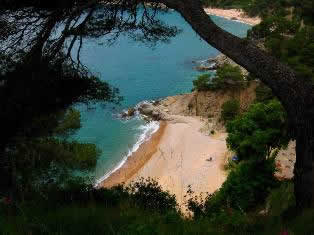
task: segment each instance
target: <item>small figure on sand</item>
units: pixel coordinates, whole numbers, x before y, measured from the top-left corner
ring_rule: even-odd
[[[209,161],[211,162],[212,161],[212,157],[210,157],[206,160]]]

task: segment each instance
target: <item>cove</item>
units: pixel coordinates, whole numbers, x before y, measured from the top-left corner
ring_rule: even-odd
[[[119,107],[96,105],[91,109],[81,105],[77,107],[81,112],[82,128],[72,137],[81,142],[95,143],[102,153],[97,163],[94,178],[98,180],[122,163],[123,159],[153,132],[158,128],[158,123],[146,123],[138,117],[127,121],[119,119],[116,114],[145,100],[153,100],[167,96],[190,92],[192,87],[192,81],[201,73],[193,69],[193,61],[203,60],[217,55],[220,53],[201,39],[177,12],[170,12],[159,16],[163,20],[170,25],[175,25],[183,31],[168,43],[159,43],[152,48],[138,42],[134,42],[126,36],[120,36],[115,44],[109,47],[100,43],[106,39],[104,38],[96,41],[92,40],[85,43],[81,55],[81,60],[88,68],[102,79],[108,82],[113,86],[119,88],[124,100]],[[239,37],[244,37],[252,26],[215,16],[211,16],[217,25]]]

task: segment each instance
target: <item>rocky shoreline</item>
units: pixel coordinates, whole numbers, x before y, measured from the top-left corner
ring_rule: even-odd
[[[236,98],[240,101],[240,106],[242,111],[245,111],[255,98],[255,89],[258,85],[258,81],[251,81],[248,86],[248,87],[242,90],[234,91],[220,91],[194,92],[181,95],[177,95],[154,101],[145,101],[140,103],[134,107],[131,107],[123,111],[119,116],[123,119],[129,119],[137,115],[141,115],[144,120],[149,121],[169,121],[173,120],[172,115],[195,116],[210,117],[217,125],[220,114],[222,104],[229,99]],[[235,66],[239,66],[244,76],[248,76],[248,71],[223,54],[219,54],[219,55],[201,62],[204,64],[194,68],[203,71],[213,71],[221,67],[225,64],[229,64]],[[205,65],[206,62],[209,65]]]
[[[246,76],[249,74],[247,70],[241,66],[225,55],[223,54],[219,54],[219,55],[213,58],[210,58],[204,61],[203,61],[198,65],[194,67],[197,70],[202,72],[207,71],[214,71],[221,67],[225,64],[229,64],[233,66],[238,66],[240,69],[243,75]],[[194,61],[194,63],[198,63],[196,62]]]

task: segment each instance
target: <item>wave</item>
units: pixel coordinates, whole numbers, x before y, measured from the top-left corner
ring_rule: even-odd
[[[125,163],[130,156],[139,149],[140,146],[145,142],[150,139],[153,134],[158,130],[160,126],[158,121],[151,121],[144,125],[139,126],[139,128],[138,129],[142,131],[138,138],[137,142],[135,143],[131,149],[129,149],[128,154],[124,156],[122,160],[118,163],[119,164],[112,169],[112,170],[107,173],[102,177],[100,179],[96,180],[95,187],[96,187],[102,182],[106,179],[112,174],[121,168]]]

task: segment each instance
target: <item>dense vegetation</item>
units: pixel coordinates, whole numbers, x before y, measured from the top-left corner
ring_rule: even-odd
[[[293,193],[293,186],[292,182],[279,183],[273,176],[274,171],[273,159],[269,159],[261,164],[254,162],[243,162],[233,169],[220,190],[213,195],[209,195],[203,202],[192,197],[187,206],[193,211],[195,216],[193,220],[183,218],[181,213],[177,209],[174,196],[162,191],[155,181],[148,180],[137,183],[127,189],[120,187],[109,189],[97,189],[79,182],[75,182],[62,189],[51,189],[35,195],[32,199],[26,202],[17,204],[8,200],[0,201],[0,233],[7,234],[107,234],[223,234],[278,234],[285,232],[296,234],[310,234],[314,228],[312,222],[314,218],[314,210],[308,210],[297,216],[292,210],[287,210],[295,205],[295,199]],[[189,196],[194,196],[192,191]]]
[[[218,90],[235,89],[239,89],[244,87],[246,82],[245,78],[242,73],[239,67],[237,66],[233,66],[229,64],[224,64],[224,65],[217,69],[217,71],[213,74],[203,74],[197,77],[197,79],[193,81],[193,90],[201,91]]]
[[[269,157],[273,150],[279,148],[286,146],[290,138],[285,132],[286,128],[286,114],[281,105],[278,101],[274,100],[267,103],[257,103],[252,105],[247,112],[240,116],[239,116],[234,120],[227,123],[227,129],[228,135],[227,140],[227,144],[230,149],[235,151],[240,159],[247,159],[254,158],[261,159]]]
[[[232,100],[229,100],[224,103],[223,104],[221,108],[222,109],[221,114],[221,118],[225,123],[234,119],[239,114],[240,110],[240,105],[239,101],[235,99],[230,99]]]

